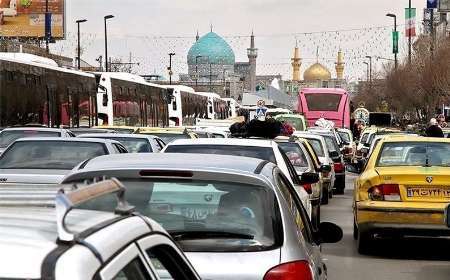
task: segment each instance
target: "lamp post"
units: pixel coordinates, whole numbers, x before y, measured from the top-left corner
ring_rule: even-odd
[[[411,58],[412,52],[412,34],[408,34],[408,60],[409,64],[411,64],[412,56]],[[407,18],[411,18],[412,1],[410,0],[409,0],[408,13],[409,13],[408,15],[409,17]]]
[[[394,19],[394,31],[396,35],[397,33],[397,16],[395,14],[389,13],[386,16]],[[395,63],[395,68],[397,71],[398,65],[398,45],[396,50],[394,46]],[[394,44],[397,42],[393,42]],[[398,42],[396,43],[398,44]]]
[[[362,62],[367,66],[366,75],[366,80],[369,81],[369,63],[367,62]]]
[[[168,66],[169,74],[169,84],[172,85],[172,73],[173,75],[172,68],[172,56],[175,56],[175,53],[170,53],[168,54],[169,56],[169,68]]]
[[[372,82],[372,56],[367,56],[365,57],[369,59],[369,78],[371,84]]]
[[[81,50],[80,35],[80,24],[88,21],[85,19],[81,19],[83,20],[76,20],[78,31],[78,41],[77,58],[77,68],[80,69],[81,67],[81,57],[80,59],[81,54]]]
[[[105,66],[106,72],[109,72],[110,70],[108,66],[108,48],[107,31],[107,20],[110,19],[114,18],[114,16],[112,15],[108,15],[104,17],[104,21],[105,37]]]
[[[197,91],[198,83],[198,58],[199,58],[203,57],[201,55],[197,55],[195,58],[195,65],[196,77],[196,81],[195,86],[196,84],[196,89]]]
[[[49,46],[50,37],[51,31],[51,22],[50,25],[50,30],[48,30],[49,26],[47,21],[48,21],[50,17],[49,10],[49,2],[50,1],[46,0],[45,5],[45,35],[46,49],[46,53],[48,54],[50,53]]]

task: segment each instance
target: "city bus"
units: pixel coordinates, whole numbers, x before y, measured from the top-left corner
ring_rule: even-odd
[[[146,82],[144,78],[140,76],[127,73],[105,72],[101,73],[94,73],[98,83],[97,101],[99,125],[106,126],[113,126],[166,127],[169,125],[169,120],[168,105],[171,101],[167,88],[159,85]]]
[[[169,126],[171,127],[194,126],[196,118],[207,118],[208,114],[208,97],[196,93],[194,89],[186,86],[180,85],[168,86],[165,87],[172,90],[172,98],[168,108],[169,116]]]
[[[196,94],[203,96],[208,98],[207,113],[207,119],[218,120],[222,120],[231,117],[230,113],[229,108],[228,102],[220,97],[218,94],[210,92],[196,92]]]
[[[73,127],[98,125],[96,101],[97,84],[95,75],[88,73],[59,67],[55,61],[30,54],[18,53],[0,53],[0,127],[27,125],[44,125],[50,127],[59,127],[66,126]]]
[[[298,112],[306,117],[309,126],[315,126],[316,121],[321,118],[334,122],[335,126],[341,128],[350,128],[350,98],[348,94],[344,89],[332,88],[305,88],[300,91],[298,99]]]

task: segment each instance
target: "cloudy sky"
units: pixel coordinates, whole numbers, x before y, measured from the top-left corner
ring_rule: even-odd
[[[164,73],[164,68],[168,62],[167,52],[177,52],[174,63],[175,73],[186,71],[186,54],[193,41],[197,29],[201,35],[209,31],[211,24],[215,32],[225,37],[232,47],[238,61],[245,61],[249,40],[248,35],[254,30],[259,50],[258,74],[278,74],[289,75],[289,62],[296,39],[302,52],[304,68],[315,61],[317,48],[322,63],[332,68],[336,51],[342,49],[345,53],[348,68],[346,74],[350,79],[355,79],[364,74],[362,63],[364,55],[375,55],[392,58],[390,36],[392,20],[384,15],[389,12],[396,13],[400,30],[404,30],[404,9],[408,4],[408,0],[213,0],[67,0],[67,40],[52,47],[54,52],[69,55],[74,55],[76,43],[76,29],[75,20],[84,18],[89,21],[82,26],[84,51],[83,58],[94,65],[96,58],[103,53],[103,16],[109,14],[116,15],[108,24],[110,37],[109,54],[114,57],[128,58],[131,52],[133,61],[139,61],[140,65],[134,69],[141,74],[148,73]],[[427,0],[413,0],[413,7],[418,8],[418,29],[422,18],[422,12]],[[399,50],[405,54],[404,39]],[[323,33],[323,31],[339,31]]]

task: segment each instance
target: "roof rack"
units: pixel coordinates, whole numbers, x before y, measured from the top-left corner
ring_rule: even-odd
[[[105,180],[103,181],[97,182],[85,187],[77,189],[74,191],[67,193],[64,189],[60,189],[56,197],[56,212],[58,235],[59,240],[69,242],[76,240],[76,234],[67,229],[65,222],[65,219],[68,214],[73,208],[91,200],[110,194],[116,194],[117,196],[118,204],[115,210],[115,214],[126,216],[132,214],[134,211],[135,207],[128,204],[128,203],[125,199],[125,187],[115,178]]]

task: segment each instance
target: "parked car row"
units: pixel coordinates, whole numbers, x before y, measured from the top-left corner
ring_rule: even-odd
[[[171,140],[166,146],[162,139],[163,134],[180,135],[170,130],[156,129],[141,129],[140,134],[92,133],[85,131],[76,138],[67,136],[18,138],[8,146],[0,157],[0,191],[8,194],[0,197],[0,216],[16,220],[11,224],[0,225],[0,237],[14,235],[13,246],[0,242],[0,252],[22,252],[27,255],[28,261],[19,265],[18,259],[12,258],[3,263],[10,264],[7,268],[0,267],[0,278],[65,279],[70,271],[73,279],[229,279],[276,279],[289,276],[298,279],[327,279],[327,269],[320,253],[320,244],[338,242],[342,237],[342,230],[334,224],[320,221],[320,207],[324,194],[329,198],[329,186],[336,180],[335,163],[332,159],[326,164],[320,159],[312,142],[302,137],[279,137],[273,140],[249,139],[199,138]],[[311,133],[313,139],[320,139],[320,148],[325,151],[326,137]],[[35,244],[35,249],[24,248],[28,242]],[[42,128],[27,128],[21,131],[38,131]],[[28,240],[18,240],[29,235],[38,235]],[[184,128],[183,135],[194,134]],[[8,258],[1,253],[0,259]],[[335,155],[341,152],[336,147]]]

